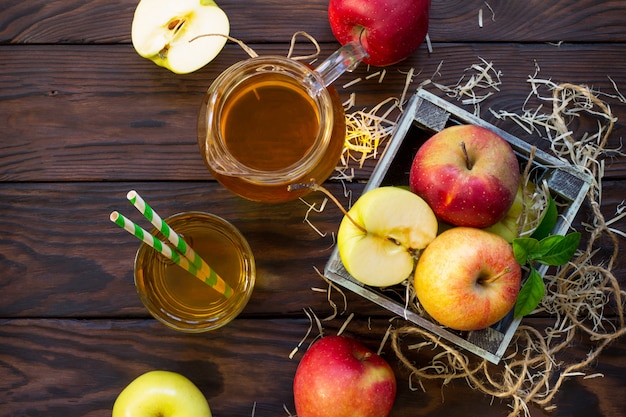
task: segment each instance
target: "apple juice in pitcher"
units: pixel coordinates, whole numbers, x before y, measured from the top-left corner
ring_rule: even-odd
[[[278,170],[296,163],[312,150],[320,127],[320,115],[315,103],[290,77],[277,73],[267,73],[258,75],[241,83],[225,101],[221,123],[221,130],[227,148],[234,157],[247,166],[262,170]]]
[[[170,217],[166,221],[198,254],[233,289],[233,295],[227,298],[211,287],[143,243],[137,253],[135,263],[135,284],[142,303],[155,318],[170,327],[187,332],[200,332],[214,329],[222,326],[230,321],[243,310],[251,295],[255,280],[255,267],[254,258],[247,242],[237,229],[228,222],[216,216],[205,213],[189,212]]]
[[[360,45],[346,45],[314,70],[295,60],[278,56],[256,57],[237,63],[222,73],[210,87],[202,102],[197,127],[199,147],[208,169],[222,185],[239,195],[251,200],[265,202],[281,202],[295,199],[309,191],[304,188],[290,192],[288,186],[292,184],[307,183],[312,179],[321,184],[329,177],[339,160],[345,141],[345,115],[339,95],[329,84],[343,72],[355,67],[365,54]]]

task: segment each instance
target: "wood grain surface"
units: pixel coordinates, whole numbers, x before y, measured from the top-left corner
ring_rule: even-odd
[[[130,27],[137,0],[106,0],[22,1],[0,0],[0,416],[108,416],[120,390],[139,374],[154,369],[169,369],[190,377],[206,395],[215,416],[284,416],[295,413],[292,390],[293,376],[300,358],[318,331],[313,331],[292,358],[288,357],[311,328],[305,309],[324,319],[335,314],[326,292],[328,285],[319,275],[331,253],[342,213],[329,203],[322,212],[310,212],[303,200],[269,206],[240,199],[216,182],[202,163],[196,140],[196,115],[205,90],[220,72],[247,55],[238,45],[230,42],[212,63],[193,74],[175,75],[138,56],[130,43]],[[427,80],[448,86],[470,77],[472,64],[489,63],[500,73],[501,85],[480,107],[480,117],[546,150],[548,143],[524,131],[512,121],[495,118],[498,111],[517,112],[543,103],[525,101],[531,92],[530,77],[589,86],[608,102],[617,120],[607,146],[600,210],[608,221],[623,210],[626,197],[626,161],[623,145],[626,129],[626,1],[465,0],[432,2],[429,34],[433,52],[424,45],[408,59],[386,69],[385,77],[365,79],[381,69],[361,66],[335,83],[344,101],[354,94],[356,109],[369,109],[388,97],[410,96]],[[258,279],[252,299],[240,317],[222,329],[201,336],[171,332],[151,318],[137,297],[133,281],[133,259],[139,243],[107,220],[112,209],[143,222],[124,196],[130,189],[138,190],[163,217],[187,210],[210,211],[232,222],[248,239],[257,260]],[[338,47],[327,20],[327,1],[224,0],[217,2],[230,17],[231,33],[262,55],[287,55],[292,34],[305,30],[319,42],[323,59]],[[387,342],[382,355],[392,364],[398,380],[398,397],[391,416],[507,416],[511,402],[482,394],[463,380],[424,380],[418,385]],[[570,377],[560,388],[551,413],[529,404],[529,416],[623,416],[626,409],[626,344],[623,337],[610,344],[584,372],[597,378]],[[355,315],[345,331],[376,351],[388,327],[401,319],[353,294],[342,295],[333,290],[331,298],[342,314],[323,322],[325,334],[336,334],[350,313]],[[327,187],[347,207],[359,196],[377,161],[372,159],[355,172],[354,182],[327,181]],[[583,360],[597,345],[580,333],[568,348],[562,363]],[[622,287],[626,288],[626,262],[621,251],[612,271]],[[555,323],[548,315],[528,316],[523,323],[542,329]],[[587,201],[572,226],[581,231],[593,218]],[[597,241],[598,256],[608,259],[614,246],[605,236]],[[430,84],[425,88],[470,112],[474,111]],[[294,54],[310,54],[314,46],[299,37]],[[304,199],[319,208],[325,197],[315,192]],[[611,224],[614,229],[626,231],[626,217]],[[412,356],[415,364],[427,364],[427,353]],[[614,303],[604,313],[617,320]],[[305,217],[324,235],[320,235],[305,222]],[[408,71],[415,73],[407,86]]]

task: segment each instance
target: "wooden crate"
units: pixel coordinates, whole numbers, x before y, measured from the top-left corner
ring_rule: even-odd
[[[526,142],[504,131],[428,92],[420,89],[410,100],[386,149],[371,176],[363,192],[385,185],[408,186],[409,172],[414,155],[421,144],[435,133],[455,124],[474,124],[493,130],[510,143],[520,162],[520,166],[526,166],[532,147]],[[459,332],[443,327],[431,319],[405,307],[406,303],[400,294],[404,294],[404,287],[383,289],[367,286],[354,279],[345,269],[336,247],[325,267],[325,276],[335,283],[379,305],[412,323],[446,340],[495,364],[499,363],[521,320],[514,318],[512,312],[493,326],[479,331]],[[533,181],[546,181],[552,196],[559,205],[559,219],[552,234],[565,234],[582,204],[593,179],[578,169],[542,151],[537,149],[533,158]],[[537,268],[543,277],[548,267]]]

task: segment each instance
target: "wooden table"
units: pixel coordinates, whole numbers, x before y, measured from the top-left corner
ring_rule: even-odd
[[[328,286],[318,275],[331,253],[341,213],[330,206],[308,217],[327,236],[321,237],[303,221],[308,207],[300,201],[269,206],[240,199],[213,180],[203,164],[196,145],[195,120],[204,90],[221,71],[247,55],[233,42],[209,65],[190,75],[175,75],[138,56],[130,43],[130,25],[137,1],[131,0],[0,1],[0,304],[0,416],[107,416],[120,389],[141,373],[154,369],[176,370],[192,379],[206,395],[216,416],[238,415],[277,416],[294,413],[292,386],[294,371],[313,334],[291,360],[288,356],[305,335],[310,324],[304,309],[324,318],[333,313],[325,293],[311,290]],[[529,92],[528,78],[538,70],[540,78],[590,86],[614,97],[604,96],[617,120],[607,148],[619,148],[626,133],[626,103],[617,97],[616,87],[626,94],[626,4],[622,1],[465,0],[432,2],[429,52],[425,44],[407,60],[388,68],[383,83],[374,78],[343,88],[351,80],[377,71],[363,65],[336,83],[343,98],[355,92],[356,108],[369,108],[388,97],[401,97],[409,69],[415,69],[407,98],[426,79],[453,86],[474,63],[491,63],[501,74],[500,90],[480,104],[483,119],[523,136],[512,120],[498,120],[489,109],[519,112]],[[137,190],[164,216],[187,210],[206,210],[234,223],[248,239],[257,258],[258,280],[252,299],[242,315],[227,327],[209,334],[185,335],[169,330],[149,317],[134,291],[132,267],[138,242],[108,221],[110,211],[134,212],[124,197],[131,188]],[[223,0],[219,3],[231,19],[231,34],[262,54],[287,54],[292,34],[303,29],[320,42],[323,58],[338,47],[327,22],[326,1],[254,1]],[[626,407],[626,343],[622,337],[607,347],[585,372],[604,376],[596,378],[569,377],[554,399],[554,416],[622,416]],[[460,415],[507,416],[510,402],[475,391],[464,381],[423,381],[425,391],[410,389],[408,372],[387,343],[382,352],[397,372],[398,395],[392,416]],[[344,332],[377,349],[393,315],[348,293],[347,312],[322,324],[326,334],[335,334],[351,312],[355,315]],[[613,153],[606,160],[601,211],[611,219],[626,196],[626,157]],[[372,159],[346,187],[357,197],[375,164]],[[576,338],[569,349],[574,357],[584,357],[591,347],[588,341]],[[626,287],[626,261],[620,256],[612,271]],[[522,323],[539,327],[551,323],[548,317],[528,317]],[[342,183],[330,180],[327,185],[335,195],[342,196]],[[590,217],[588,204],[580,213],[579,225]],[[530,413],[536,417],[546,412],[530,404]],[[624,217],[611,226],[626,231]],[[320,205],[322,195],[311,195],[307,200]],[[312,48],[303,40],[298,46],[307,54]]]

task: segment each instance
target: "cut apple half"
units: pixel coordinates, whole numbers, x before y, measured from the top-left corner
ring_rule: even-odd
[[[222,11],[213,0],[141,0],[137,6],[132,23],[131,36],[133,46],[139,55],[151,60],[160,66],[167,68],[175,73],[183,74],[192,72],[204,66],[214,59],[225,45],[230,30],[228,16]]]
[[[426,247],[437,236],[438,222],[433,211],[422,198],[408,190],[396,187],[387,186],[371,190],[362,195],[344,217],[340,225],[337,238],[339,254],[345,268],[355,279],[367,285],[385,287],[397,284],[410,277],[413,271],[419,251]]]

